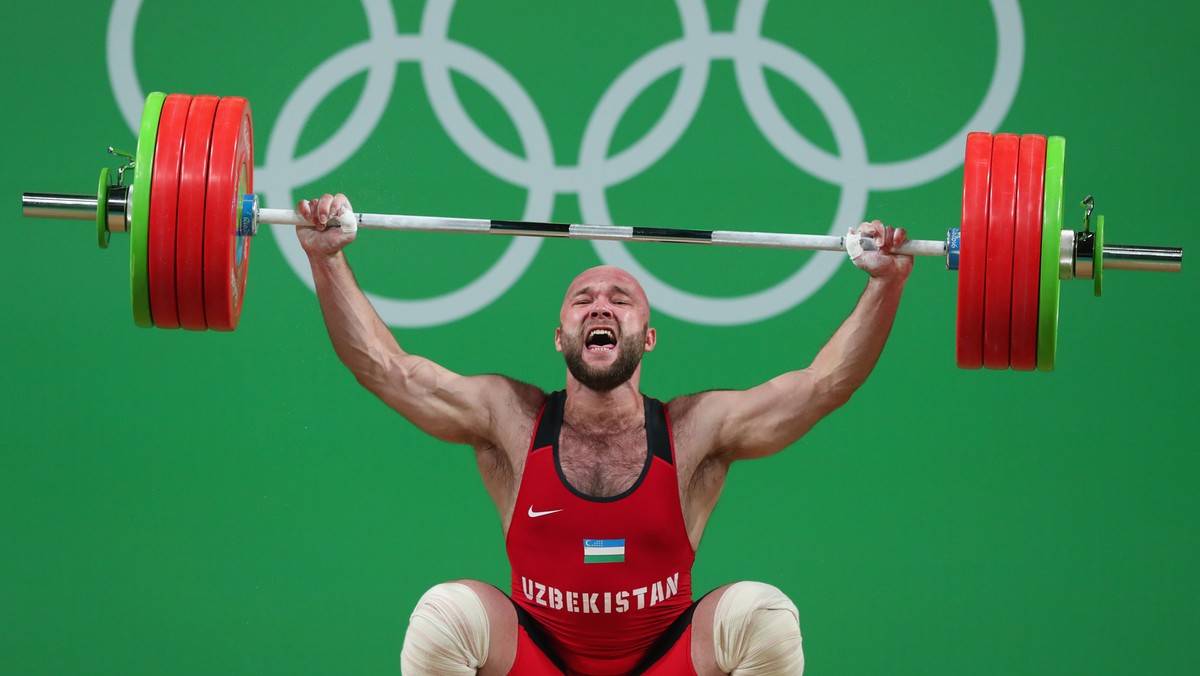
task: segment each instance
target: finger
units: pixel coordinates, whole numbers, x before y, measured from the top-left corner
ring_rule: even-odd
[[[330,209],[331,215],[327,223],[329,227],[338,227],[344,235],[352,235],[356,231],[358,226],[357,219],[348,200],[344,194],[340,193],[334,196]]]
[[[319,200],[316,207],[317,224],[323,226],[326,224],[332,212],[332,205],[334,197],[327,193],[322,196]]]
[[[890,227],[888,235],[888,249],[889,253],[893,253],[903,245],[906,240],[906,237],[903,229],[899,227]]]
[[[318,222],[317,211],[318,199],[308,199],[300,202],[298,210],[304,218],[318,230],[324,230],[324,225]]]
[[[321,223],[318,212],[319,198],[314,198],[301,202],[299,210],[302,216],[318,231],[324,229],[324,225]]]
[[[343,193],[337,193],[333,198],[331,206],[331,214],[352,213],[352,208],[348,199]]]

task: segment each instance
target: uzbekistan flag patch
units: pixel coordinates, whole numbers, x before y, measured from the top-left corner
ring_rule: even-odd
[[[623,562],[625,558],[625,539],[610,539],[606,540],[592,539],[583,539],[584,564]]]

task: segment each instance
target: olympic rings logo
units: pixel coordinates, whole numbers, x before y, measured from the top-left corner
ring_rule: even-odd
[[[753,122],[777,153],[802,171],[842,189],[829,233],[840,234],[862,221],[871,190],[898,190],[927,183],[960,166],[967,131],[997,129],[1007,113],[1018,90],[1024,57],[1024,29],[1018,0],[989,0],[996,25],[997,55],[991,82],[977,111],[952,137],[922,155],[899,161],[872,164],[856,114],[834,81],[819,66],[789,46],[763,36],[761,28],[768,0],[741,0],[731,32],[713,31],[704,0],[675,0],[683,35],[646,53],[627,66],[601,95],[586,124],[576,166],[557,165],[550,135],[536,103],[502,64],[447,35],[455,0],[428,0],[417,34],[399,34],[390,0],[362,0],[370,37],[333,55],[303,79],[284,104],[255,173],[256,189],[274,206],[295,204],[294,188],[323,177],[355,156],[386,113],[398,63],[416,62],[437,120],[459,149],[486,172],[528,191],[522,220],[550,221],[556,193],[577,194],[585,223],[610,223],[606,189],[637,176],[658,162],[687,130],[700,105],[714,60],[732,60],[737,85]],[[591,243],[602,262],[626,268],[641,280],[656,309],[683,320],[706,325],[745,325],[773,317],[803,302],[829,280],[845,257],[832,252],[817,252],[788,277],[764,290],[729,298],[696,295],[667,283],[640,264],[620,242],[596,241]],[[426,299],[396,299],[367,294],[385,322],[392,327],[427,327],[450,323],[479,311],[504,294],[527,271],[543,241],[515,237],[497,261],[474,281],[454,291]],[[134,29],[143,0],[115,0],[107,31],[107,59],[115,98],[131,129],[137,131],[145,95],[137,79],[133,51]],[[828,121],[839,155],[833,155],[808,140],[787,121],[767,88],[765,69],[771,69],[805,91]],[[451,70],[474,80],[493,96],[513,122],[527,156],[518,157],[484,134],[464,108],[451,82]],[[312,113],[339,85],[366,71],[366,84],[352,112],[332,136],[303,156],[295,156],[300,137]],[[652,84],[678,70],[678,85],[662,117],[639,140],[615,155],[608,155],[617,127],[635,100]],[[291,268],[312,289],[313,285],[307,260],[288,226],[273,226],[275,238]]]

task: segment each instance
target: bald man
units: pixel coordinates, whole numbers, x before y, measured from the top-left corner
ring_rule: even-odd
[[[756,581],[721,586],[693,602],[690,576],[696,550],[732,462],[774,455],[797,440],[822,418],[845,403],[871,372],[887,340],[913,259],[890,252],[905,242],[905,233],[873,221],[857,230],[879,247],[853,259],[870,277],[856,307],[807,368],[787,372],[751,389],[710,391],[661,402],[640,393],[642,355],[657,345],[647,297],[638,281],[622,269],[607,266],[585,270],[567,286],[554,339],[567,365],[564,389],[552,393],[499,375],[464,376],[402,349],[358,287],[342,250],[355,238],[330,225],[352,210],[341,194],[299,202],[298,211],[317,227],[297,230],[310,261],[322,312],[337,355],[367,389],[423,431],[439,439],[473,447],[481,476],[500,517],[513,576],[509,593],[473,579],[441,583],[426,591],[412,614],[401,653],[402,672],[409,676],[456,674],[716,675],[802,674],[804,664],[797,608],[779,589]]]

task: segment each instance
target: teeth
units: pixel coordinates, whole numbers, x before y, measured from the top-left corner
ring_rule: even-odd
[[[614,332],[606,328],[595,328],[588,332],[586,340],[588,342],[587,349],[591,351],[606,351],[615,349],[616,342]],[[597,336],[602,336],[607,337],[609,342],[603,345],[594,344],[590,344]]]

